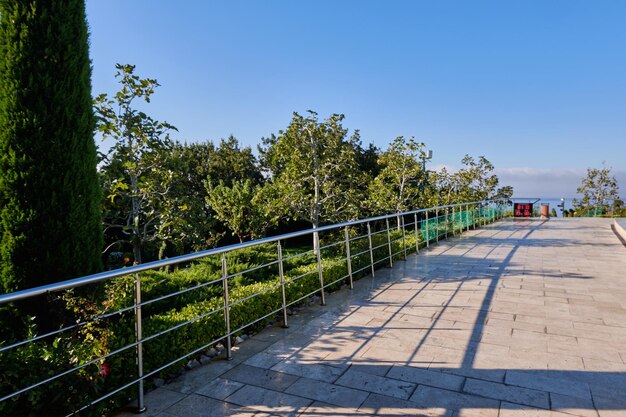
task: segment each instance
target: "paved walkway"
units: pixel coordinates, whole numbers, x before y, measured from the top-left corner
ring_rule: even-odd
[[[376,277],[359,280],[354,291],[342,290],[327,297],[327,307],[312,307],[291,318],[290,329],[269,328],[238,346],[232,362],[220,360],[194,370],[147,395],[148,415],[161,417],[250,416],[402,416],[551,416],[626,416],[626,249],[611,230],[611,219],[554,219],[546,221],[504,221],[441,243],[387,269],[376,271]]]

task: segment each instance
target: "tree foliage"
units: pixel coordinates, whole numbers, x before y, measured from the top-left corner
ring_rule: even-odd
[[[265,186],[255,185],[251,179],[234,181],[231,186],[226,185],[222,179],[215,187],[209,182],[207,183],[208,195],[207,200],[210,206],[216,213],[215,217],[223,222],[241,242],[247,239],[255,239],[263,236],[268,228],[277,223],[277,217],[271,209],[275,206],[267,198],[270,185]]]
[[[310,111],[308,116],[304,117],[296,113],[287,129],[278,135],[263,140],[263,145],[260,149],[263,163],[269,174],[278,198],[275,204],[285,209],[287,215],[296,220],[305,220],[316,228],[323,222],[331,223],[357,217],[359,212],[359,202],[361,198],[357,184],[362,183],[362,173],[359,169],[356,157],[354,144],[359,138],[347,138],[347,130],[342,127],[343,115],[334,114],[320,123],[316,113]]]
[[[574,205],[578,207],[577,211],[594,209],[594,215],[603,214],[608,208],[612,206],[612,203],[619,199],[619,190],[616,178],[611,173],[611,168],[604,165],[601,169],[591,168],[587,168],[587,176],[581,179],[581,184],[577,189],[577,193],[583,196],[579,201],[575,200]]]
[[[451,172],[445,167],[434,174],[434,179],[436,194],[428,205],[445,205],[473,201],[479,201],[496,197],[497,196],[505,198],[512,196],[513,190],[510,186],[495,190],[499,182],[497,175],[493,174],[494,167],[492,163],[483,156],[479,156],[477,160],[467,154],[462,160],[463,167],[455,172]]]
[[[102,228],[100,214],[100,189],[96,171],[97,155],[93,137],[94,119],[91,103],[91,73],[88,46],[88,34],[83,0],[49,1],[24,1],[0,1],[0,278],[2,291],[6,292],[72,278],[99,271],[101,267]]]
[[[105,138],[109,137],[115,140],[114,144],[106,157],[103,172],[107,200],[105,217],[107,230],[119,230],[119,238],[115,243],[127,242],[131,244],[135,263],[142,263],[142,246],[161,237],[171,211],[163,209],[169,206],[168,195],[175,173],[167,167],[166,158],[171,151],[173,145],[168,136],[168,131],[177,129],[168,123],[157,121],[134,107],[136,100],[143,100],[149,103],[152,95],[159,85],[155,79],[141,78],[134,73],[135,66],[117,64],[116,68],[121,87],[112,100],[105,94],[99,95],[93,102],[99,119],[98,128]]]
[[[425,180],[425,173],[422,169],[420,158],[425,158],[424,144],[416,142],[413,138],[406,139],[400,135],[391,143],[386,151],[379,156],[378,161],[380,168],[378,175],[372,181],[369,188],[369,200],[374,212],[378,214],[393,212],[399,213],[418,207],[423,184]]]

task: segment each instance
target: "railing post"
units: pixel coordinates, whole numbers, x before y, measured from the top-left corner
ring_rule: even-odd
[[[141,299],[141,283],[139,274],[135,274],[135,320],[136,340],[137,344],[136,347],[136,356],[138,380],[138,388],[137,413],[142,413],[146,411],[146,409],[144,402],[144,391],[143,368],[142,333],[142,322]]]
[[[414,213],[414,222],[416,246],[416,253],[419,254],[419,235],[418,218],[417,213]]]
[[[223,254],[222,259],[222,277],[224,296],[223,295],[224,307],[224,317],[226,329],[226,360],[232,360],[232,352],[231,337],[230,314],[229,291],[228,279],[227,262],[226,258]]]
[[[288,317],[287,313],[285,285],[284,276],[284,271],[283,260],[282,247],[279,240],[277,243],[278,262],[279,274],[281,290],[282,301],[283,321],[283,327],[288,329]]]
[[[375,270],[374,265],[373,246],[372,243],[372,239],[370,223],[368,221],[367,224],[367,228],[368,236],[369,248],[371,265],[371,269],[372,277],[376,276],[375,275],[374,270]]]
[[[425,215],[426,227],[425,226],[426,232],[426,247],[429,248],[430,237],[429,230],[429,226],[428,211],[425,211]]]
[[[345,226],[344,231],[345,237],[346,255],[348,271],[350,289],[353,289],[353,279],[352,270],[351,257],[350,242],[349,235],[348,226]]]
[[[439,218],[438,209],[436,209],[435,211],[436,219],[435,217],[436,221],[435,227],[436,229],[436,243],[438,243],[439,239]]]
[[[444,211],[444,222],[445,232],[445,236],[446,240],[448,238],[449,220],[449,209],[447,206]]]
[[[481,216],[483,222],[483,226],[486,226],[487,225],[487,221],[486,216],[482,215]],[[481,212],[484,213],[484,210],[481,206]]]
[[[324,282],[322,269],[321,254],[321,247],[319,238],[319,234],[316,230],[314,233],[314,238],[316,249],[318,274],[320,283],[320,291],[321,305],[326,305],[325,301],[324,286]]]
[[[390,267],[393,267],[393,259],[391,242],[390,229],[389,221],[387,217],[386,219],[387,233],[388,246],[389,256]]]
[[[468,203],[467,205],[466,203],[466,218],[467,222],[466,227],[466,231],[469,231],[470,229],[469,207]]]
[[[404,260],[406,260],[407,254],[406,244],[405,229],[405,225],[404,216],[405,215],[401,216],[402,236],[404,255]]]
[[[455,209],[453,205],[452,208],[452,233],[454,238],[456,236],[455,225]]]
[[[473,211],[474,213],[474,218],[473,225],[475,231],[478,225],[479,227],[479,209],[477,203],[474,207]]]

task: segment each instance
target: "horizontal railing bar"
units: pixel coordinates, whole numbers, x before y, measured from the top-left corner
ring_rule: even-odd
[[[285,262],[289,260],[297,257],[304,256],[310,254],[314,254],[314,250],[312,249],[307,251],[284,257],[283,260]]]
[[[329,283],[326,283],[323,288],[325,289],[337,283],[338,282],[346,279],[349,278],[349,275],[346,275],[336,280]]]
[[[7,294],[0,295],[0,305],[30,297],[112,279],[166,266],[195,260],[291,238],[382,220],[397,218],[401,216],[459,206],[479,205],[478,217],[497,220],[500,203],[495,200],[455,204],[386,215],[320,227],[242,243],[162,260],[122,269],[95,274],[88,276]],[[111,356],[116,355],[178,329],[206,318],[261,295],[317,272],[313,270],[220,307],[164,330],[138,340],[99,357],[14,392],[0,399],[1,402],[95,364]],[[0,347],[0,352],[80,327],[93,322],[119,315],[132,310],[216,283],[223,282],[240,275],[279,264],[281,260],[275,260],[204,283],[143,302],[41,335],[8,346]],[[290,306],[319,292],[321,288],[317,288],[311,292],[287,304],[283,301],[283,306],[212,341],[152,371],[93,401],[69,415],[72,415],[163,370],[181,360],[194,354],[219,341],[229,338],[238,332],[280,312],[286,306]],[[459,230],[462,234],[466,221],[469,226],[469,215],[464,222],[463,215],[467,212],[463,210],[456,213],[445,213],[427,220],[415,221],[402,226],[415,226],[415,233],[418,224],[423,225],[424,221],[434,229],[438,237],[451,231],[455,232],[458,221]],[[388,233],[387,242],[375,247],[350,256],[349,260],[388,245],[391,253],[391,244],[405,240],[405,235],[390,241],[389,233],[401,232],[395,227],[348,239],[348,241],[360,240],[377,234]],[[405,252],[405,248],[352,272],[358,273]],[[325,289],[349,278],[350,274],[322,285],[321,290]],[[347,262],[348,258],[340,258],[323,266],[321,270]],[[300,256],[315,253],[314,249],[281,259],[283,261]],[[318,248],[321,250],[345,244],[346,239]],[[494,208],[487,205],[497,203],[498,207]],[[486,214],[482,209],[483,205],[488,207]],[[435,220],[436,224],[432,224],[430,220]],[[472,214],[474,222],[476,216]]]
[[[356,237],[350,238],[349,241],[355,241],[363,239],[366,239],[368,237],[366,233],[365,235],[361,235]]]
[[[332,247],[345,244],[345,241],[341,240],[341,241],[326,245],[319,248],[321,250],[327,249]]]
[[[382,247],[384,247],[388,245],[387,243],[384,243],[382,244],[372,248],[372,251],[376,250]]]
[[[95,404],[109,397],[130,387],[135,384],[141,380],[144,380],[153,375],[173,365],[177,362],[201,351],[214,344],[223,340],[228,336],[225,335],[213,341],[208,343],[197,349],[172,361],[167,364],[160,367],[144,375],[140,378],[137,378],[130,382],[106,394],[91,402],[86,406],[79,409],[66,416],[67,417],[74,415],[83,410],[90,407]]]
[[[483,200],[485,201],[467,202],[421,209],[400,213],[396,213],[313,228],[250,241],[178,256],[111,271],[107,271],[64,281],[0,295],[0,305],[51,292],[60,291],[123,276],[176,264],[195,260],[214,255],[218,255],[232,251],[275,242],[283,240],[336,229],[375,221],[395,218],[399,216],[432,211],[447,208],[463,206],[470,204],[475,205],[491,204],[499,200]]]
[[[235,330],[233,330],[227,335],[225,336],[232,336],[244,329],[265,319],[273,315],[275,315],[282,310],[282,305],[281,307],[269,313],[268,313],[263,316],[258,318],[254,321],[246,324],[242,326]]]
[[[280,261],[276,260],[265,264],[256,266],[245,270],[244,271],[234,272],[223,278],[230,278],[239,275],[248,273],[260,269],[274,265],[277,265]]]
[[[367,269],[370,269],[370,265],[369,264],[363,267],[353,271],[353,274],[356,274],[363,271]]]
[[[315,290],[302,296],[295,300],[291,302],[286,304],[285,307],[289,307],[300,302],[301,301],[319,292],[319,289],[315,289]]]
[[[366,249],[366,250],[351,255],[351,259],[355,259],[354,258],[362,255],[367,254],[369,253],[369,249]]]
[[[293,282],[306,276],[311,274],[315,274],[318,272],[315,270],[313,270],[297,276],[291,279],[287,280],[285,280],[285,284]]]
[[[375,236],[375,235],[383,233],[387,233],[387,229],[384,229],[379,231],[373,232],[372,231],[371,236]]]
[[[243,298],[230,303],[229,306],[230,307],[240,304],[250,299],[268,292],[274,289],[282,287],[280,283],[276,285],[265,289],[256,293],[247,296]]]

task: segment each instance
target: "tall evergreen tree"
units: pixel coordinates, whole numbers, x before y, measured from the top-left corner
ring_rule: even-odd
[[[95,272],[101,268],[102,233],[100,208],[101,194],[96,170],[97,154],[93,136],[94,126],[91,92],[91,74],[84,0],[43,1],[39,0],[0,0],[0,290],[7,292],[63,280]]]

